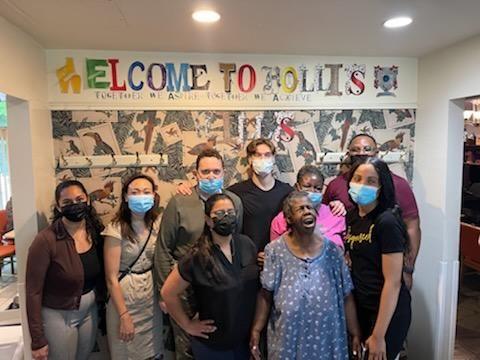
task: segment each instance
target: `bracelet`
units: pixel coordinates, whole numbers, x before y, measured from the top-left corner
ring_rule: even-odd
[[[120,314],[119,317],[120,318],[124,315],[128,313],[128,310],[126,310]]]

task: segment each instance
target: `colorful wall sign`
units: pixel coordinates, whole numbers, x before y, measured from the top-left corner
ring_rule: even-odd
[[[354,58],[241,55],[218,55],[145,53],[51,50],[47,52],[49,87],[49,99],[52,108],[68,108],[103,107],[107,108],[146,107],[171,109],[206,108],[213,109],[276,108],[359,108],[416,107],[417,63],[415,59],[403,58]]]

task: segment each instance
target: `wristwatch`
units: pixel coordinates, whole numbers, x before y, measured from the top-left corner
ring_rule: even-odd
[[[410,266],[404,265],[403,268],[403,272],[411,275],[412,273],[413,275],[414,270],[414,266]]]

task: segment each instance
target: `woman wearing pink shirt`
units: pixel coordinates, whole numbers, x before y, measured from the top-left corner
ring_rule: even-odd
[[[311,201],[317,210],[317,226],[319,226],[325,237],[343,249],[343,236],[346,229],[344,216],[334,216],[330,210],[329,206],[322,204],[322,192],[324,181],[324,177],[317,167],[310,165],[304,165],[299,171],[297,175],[297,181],[295,185],[296,189],[300,191],[306,191],[309,195]],[[270,241],[274,240],[278,238],[287,231],[287,222],[282,211],[272,220],[270,231]]]

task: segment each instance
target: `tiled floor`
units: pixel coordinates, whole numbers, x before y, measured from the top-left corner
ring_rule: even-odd
[[[454,360],[469,360],[480,359],[480,273],[465,276],[460,289],[459,295],[457,319],[457,327],[455,351]]]

